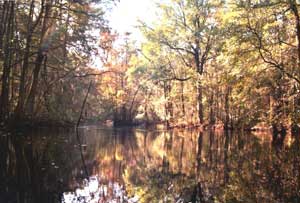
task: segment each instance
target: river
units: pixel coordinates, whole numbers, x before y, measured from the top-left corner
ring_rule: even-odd
[[[177,130],[163,131],[127,128],[113,129],[94,126],[81,127],[77,133],[71,129],[37,129],[31,132],[23,133],[0,133],[0,202],[7,203],[38,203],[49,202],[70,203],[89,202],[130,203],[137,202],[141,203],[158,202],[250,202],[300,202],[300,147],[299,140],[287,135],[284,139],[272,140],[271,134],[267,132],[252,133],[240,131],[236,132],[189,130]]]

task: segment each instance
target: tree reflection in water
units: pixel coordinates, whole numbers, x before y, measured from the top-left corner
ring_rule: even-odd
[[[2,133],[0,137],[1,150],[0,155],[1,162],[0,169],[0,202],[118,202],[250,202],[299,202],[300,194],[299,162],[300,157],[299,140],[287,134],[283,140],[272,141],[273,137],[268,133],[251,134],[240,132],[206,131],[192,130],[150,131],[134,129],[100,129],[90,127],[80,129],[80,145],[74,132],[60,129],[54,131],[40,130],[24,135]],[[86,178],[86,171],[91,177]]]

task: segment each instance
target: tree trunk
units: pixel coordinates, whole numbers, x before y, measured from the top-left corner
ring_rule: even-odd
[[[225,136],[224,151],[224,185],[227,185],[229,181],[229,170],[228,159],[229,143],[229,134],[228,130],[225,130]]]
[[[8,14],[9,12],[9,18],[7,24],[5,24],[7,32],[6,33],[5,41],[4,54],[3,74],[2,77],[2,88],[0,100],[0,114],[1,120],[5,120],[8,118],[9,114],[9,97],[10,83],[9,79],[11,70],[11,63],[13,55],[12,50],[13,32],[14,12],[14,8],[15,4],[13,1],[9,2],[9,8]]]
[[[164,81],[164,89],[163,87],[164,91],[165,105],[164,104],[165,114],[165,119],[166,127],[169,128],[170,126],[169,120],[169,116],[168,101],[168,91],[166,81]]]
[[[48,46],[45,39],[47,31],[49,28],[48,21],[49,23],[49,18],[51,11],[52,4],[53,3],[49,2],[44,7],[43,4],[41,9],[45,9],[42,28],[40,38],[38,54],[35,61],[35,65],[33,73],[33,80],[28,98],[26,106],[27,113],[30,113],[32,116],[34,113],[35,101],[39,79],[39,76],[43,61],[45,57],[47,51],[49,47]]]
[[[171,96],[172,86],[171,81],[167,83],[167,87],[168,99],[168,113],[171,121],[173,119],[174,115],[173,105],[172,101],[170,97]]]
[[[185,115],[185,105],[184,90],[184,82],[182,81],[180,82],[181,88],[181,99],[182,113],[184,117]]]
[[[2,7],[1,19],[0,26],[0,49],[4,48],[3,47],[3,41],[4,35],[6,31],[6,26],[8,15],[9,7],[9,3],[8,1],[4,1]],[[1,51],[0,53],[1,58],[3,57]]]
[[[31,2],[29,14],[28,19],[27,34],[26,38],[26,42],[23,60],[23,64],[21,72],[19,90],[19,96],[18,103],[16,109],[16,118],[19,119],[22,115],[24,111],[24,107],[26,94],[26,87],[25,89],[26,84],[26,80],[29,64],[30,49],[32,38],[33,31],[32,28],[32,23],[34,8],[34,0],[31,1]]]
[[[39,75],[43,60],[44,60],[44,57],[43,52],[42,54],[40,50],[39,52],[35,62],[35,67],[33,73],[33,80],[32,84],[28,98],[26,105],[26,112],[32,116],[34,113],[35,98],[36,96],[38,84]]]
[[[14,61],[15,61],[13,66],[12,69],[13,69],[11,75],[11,91],[10,104],[11,112],[13,112],[15,108],[15,106],[17,95],[15,94],[16,92],[16,83],[15,79],[16,77],[19,73],[19,69],[20,63],[19,65],[20,57],[20,52],[21,48],[19,42],[19,37],[17,36],[15,36],[14,45],[15,52],[14,54],[15,56]],[[15,30],[17,30],[17,21],[15,17],[15,23],[14,21],[15,26]],[[16,6],[15,5],[16,9],[18,8],[17,4]],[[14,12],[17,13],[17,10]]]
[[[182,137],[181,140],[182,138],[180,150],[179,161],[179,166],[178,169],[179,167],[179,172],[182,173],[183,171],[182,172],[183,162],[183,156],[185,139]]]
[[[227,85],[225,96],[225,118],[224,127],[225,129],[229,129],[229,123],[230,119],[229,112],[229,98],[231,91],[230,87],[228,86]]]
[[[209,102],[210,114],[210,124],[213,125],[215,124],[215,120],[214,109],[214,93],[215,92],[211,91],[211,94]]]
[[[197,148],[196,163],[197,164],[196,171],[196,176],[199,177],[200,177],[200,174],[199,174],[201,170],[200,171],[201,167],[201,163],[202,151],[203,137],[203,133],[204,132],[200,131],[198,136],[197,145],[198,143]]]
[[[197,94],[198,108],[198,116],[200,124],[203,124],[204,123],[203,108],[203,97],[201,80],[199,78],[198,80],[197,88],[197,92],[198,96]]]

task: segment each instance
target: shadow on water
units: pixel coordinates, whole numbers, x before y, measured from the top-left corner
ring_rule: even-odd
[[[0,134],[0,202],[32,203],[43,202],[142,202],[217,202],[299,202],[300,196],[300,153],[298,136],[291,136],[287,133],[283,136],[274,138],[270,133],[262,132],[251,134],[245,132],[184,130],[160,131],[148,131],[136,129],[99,129],[95,127],[80,128],[78,132],[60,129],[52,130],[38,130],[24,135],[4,133]]]
[[[1,148],[1,166],[0,171],[1,177],[0,202],[58,202],[60,192],[63,191],[62,182],[62,174],[59,170],[59,166],[58,164],[65,156],[59,156],[59,154],[64,154],[58,143],[54,136],[46,136],[46,132],[35,132],[39,135],[37,136],[31,133],[25,136],[18,134],[2,133],[0,138]]]

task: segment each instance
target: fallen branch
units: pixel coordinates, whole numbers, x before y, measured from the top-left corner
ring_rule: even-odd
[[[79,126],[80,122],[82,118],[82,115],[86,102],[87,99],[92,85],[92,81],[91,80],[88,88],[88,90],[84,99],[83,102],[81,109],[80,115],[77,122],[76,126],[76,130]]]
[[[82,145],[80,140],[78,128],[82,117],[82,115],[86,102],[87,99],[92,85],[92,79],[89,84],[88,90],[84,99],[81,109],[80,115],[77,122],[76,127],[76,134],[79,145],[79,148],[80,152],[83,165],[86,175],[86,177],[89,177],[88,171],[86,166],[83,154],[82,149],[81,150]]]

